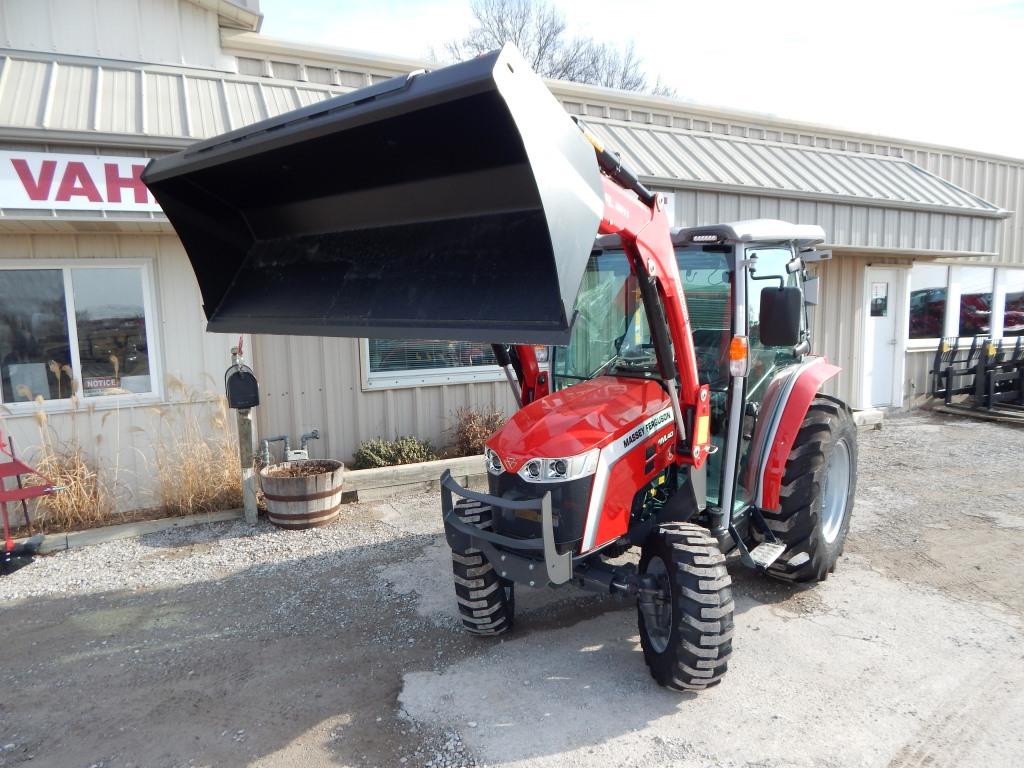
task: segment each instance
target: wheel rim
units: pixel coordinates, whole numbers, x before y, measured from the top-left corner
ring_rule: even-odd
[[[851,478],[851,459],[849,447],[846,441],[842,440],[836,444],[826,469],[822,497],[822,534],[825,541],[831,545],[839,535],[845,517]]]
[[[655,577],[661,589],[661,593],[655,602],[655,620],[652,624],[645,615],[644,625],[652,651],[661,654],[668,648],[672,627],[672,603],[668,569],[660,556],[653,556],[647,564],[645,573]]]

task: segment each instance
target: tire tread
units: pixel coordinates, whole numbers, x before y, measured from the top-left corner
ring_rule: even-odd
[[[452,550],[452,565],[457,605],[465,629],[474,635],[491,636],[503,634],[512,628],[514,616],[514,602],[506,591],[506,584],[493,569],[483,552],[475,548],[467,548],[461,551]],[[464,522],[468,522],[488,531],[491,526],[491,507],[474,500],[460,499],[455,502],[454,511]]]

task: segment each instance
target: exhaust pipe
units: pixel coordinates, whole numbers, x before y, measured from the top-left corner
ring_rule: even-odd
[[[199,143],[179,153],[152,161],[142,176],[182,240],[198,280],[210,331],[328,336],[441,339],[530,344],[566,344],[573,306],[603,210],[599,168],[593,148],[512,44],[502,50],[428,73],[414,73],[350,93]]]

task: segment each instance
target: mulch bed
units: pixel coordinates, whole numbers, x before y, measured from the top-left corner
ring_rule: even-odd
[[[274,466],[269,469],[265,470],[265,474],[270,477],[304,477],[333,472],[338,468],[336,462],[310,460],[310,461],[291,462],[286,465],[282,465]]]

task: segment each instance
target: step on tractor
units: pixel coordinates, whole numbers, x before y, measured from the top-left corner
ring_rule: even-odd
[[[731,654],[734,604],[726,555],[780,580],[820,581],[833,571],[847,535],[856,480],[856,433],[848,407],[819,390],[840,369],[811,354],[809,312],[819,293],[807,266],[828,256],[821,227],[763,220],[672,229],[663,196],[649,189],[617,154],[567,114],[511,44],[499,51],[431,72],[415,72],[254,124],[151,162],[143,177],[179,234],[198,279],[210,331],[410,339],[447,339],[490,344],[520,407],[486,444],[487,493],[463,488],[446,472],[441,479],[442,515],[453,561],[455,598],[468,631],[498,636],[513,628],[515,588],[571,585],[635,599],[643,654],[656,682],[678,690],[702,689],[720,682]],[[537,348],[551,350],[547,364],[538,362]]]

